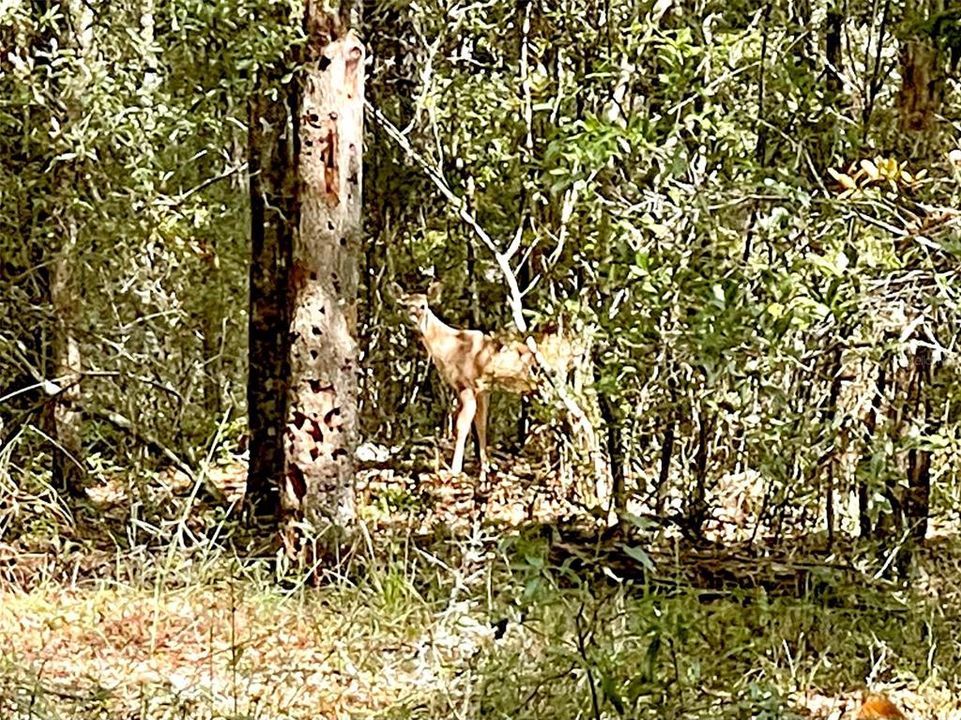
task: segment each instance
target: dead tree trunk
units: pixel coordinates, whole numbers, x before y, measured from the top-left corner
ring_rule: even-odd
[[[306,34],[298,168],[301,205],[299,232],[295,235],[289,280],[290,366],[286,436],[285,488],[282,498],[284,515],[289,521],[284,535],[289,551],[306,549],[298,541],[312,544],[309,556],[326,557],[333,555],[355,518],[354,485],[354,452],[356,443],[358,370],[356,341],[358,272],[361,247],[361,199],[364,97],[364,47],[349,26],[349,7],[334,15],[316,0],[310,0],[305,11]]]

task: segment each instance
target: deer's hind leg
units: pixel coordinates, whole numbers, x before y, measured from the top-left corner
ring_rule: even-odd
[[[476,392],[470,388],[466,388],[458,392],[459,405],[455,422],[456,434],[455,451],[451,467],[452,474],[458,474],[462,473],[466,441],[476,414],[478,405]]]
[[[487,445],[487,427],[490,396],[488,392],[478,392],[476,396],[477,408],[474,420],[474,424],[478,446],[478,455],[480,466],[480,471],[482,476],[486,474],[488,466]]]

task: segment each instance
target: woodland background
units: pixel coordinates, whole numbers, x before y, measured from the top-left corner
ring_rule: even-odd
[[[751,2],[481,1],[367,2],[360,31],[367,48],[367,118],[360,312],[359,488],[366,539],[349,567],[316,589],[284,565],[235,503],[243,487],[251,215],[247,168],[251,104],[278,102],[298,74],[281,61],[303,38],[301,5],[263,0],[0,1],[0,577],[0,705],[15,717],[302,717],[319,712],[334,717],[841,717],[859,687],[886,687],[920,715],[961,717],[956,697],[961,659],[957,529],[961,460],[959,397],[959,253],[961,12],[941,0]],[[391,280],[413,290],[442,279],[441,316],[456,326],[496,330],[511,324],[505,291],[493,257],[411,155],[427,161],[498,245],[520,244],[513,265],[534,327],[563,323],[591,343],[577,395],[595,425],[620,522],[601,533],[596,479],[556,406],[501,397],[492,410],[498,489],[487,524],[474,524],[461,509],[472,482],[436,483],[436,456],[449,457],[446,392],[386,289]],[[387,132],[382,117],[403,131],[409,151]],[[57,368],[64,357],[74,360],[66,383]],[[89,489],[70,498],[70,482]]]

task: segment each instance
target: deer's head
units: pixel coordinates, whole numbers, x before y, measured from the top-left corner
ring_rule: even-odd
[[[398,304],[407,315],[411,323],[420,328],[424,319],[430,311],[429,303],[438,299],[440,286],[438,282],[433,282],[425,293],[406,293],[394,282],[391,287]]]

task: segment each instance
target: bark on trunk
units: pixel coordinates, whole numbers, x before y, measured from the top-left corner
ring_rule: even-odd
[[[869,488],[868,477],[872,470],[872,459],[874,452],[875,435],[886,388],[886,380],[887,376],[885,367],[882,363],[879,369],[871,404],[871,408],[864,421],[864,429],[863,438],[864,450],[859,465],[857,485],[858,499],[859,537],[866,540],[871,537],[872,529],[869,511]]]
[[[843,62],[842,47],[844,20],[843,14],[835,9],[826,13],[824,32],[824,82],[823,109],[817,122],[819,141],[817,147],[816,165],[822,173],[834,164],[839,141],[838,116],[848,104],[843,95],[843,82],[841,72]]]
[[[697,447],[693,461],[694,487],[686,509],[687,525],[693,537],[698,539],[702,537],[703,525],[707,517],[707,480],[710,457],[710,444],[716,418],[710,411],[701,406],[698,411],[698,428]]]
[[[668,382],[671,401],[668,419],[661,445],[660,453],[659,474],[654,490],[655,498],[655,513],[658,517],[662,516],[668,498],[669,490],[670,468],[673,457],[674,444],[676,435],[676,420],[674,408],[676,408],[678,399],[676,379],[669,377]]]
[[[933,129],[935,120],[940,110],[943,93],[944,78],[940,65],[939,51],[931,34],[919,31],[920,26],[927,23],[932,17],[944,11],[944,3],[940,0],[909,0],[903,7],[905,22],[909,29],[906,37],[901,40],[900,57],[901,85],[897,98],[900,131],[908,133],[920,133]]]
[[[247,489],[247,500],[256,515],[276,515],[280,509],[278,492],[284,472],[284,433],[287,403],[288,352],[287,277],[299,210],[296,177],[296,152],[299,112],[297,89],[286,89],[275,102],[268,99],[267,90],[278,85],[284,69],[279,68],[261,79],[249,107],[248,161],[251,210],[251,262],[249,274],[249,361],[247,394],[250,443]]]
[[[606,438],[606,448],[611,471],[611,489],[613,501],[613,509],[618,513],[618,517],[627,510],[627,501],[624,466],[624,455],[621,423],[616,410],[606,393],[599,391],[597,396],[601,417],[605,422]]]
[[[834,102],[842,87],[842,80],[840,74],[843,17],[841,13],[836,11],[827,12],[826,21],[825,48],[826,72],[826,87],[830,102]]]
[[[831,381],[827,408],[823,414],[821,424],[827,431],[832,439],[830,448],[826,454],[827,472],[825,494],[825,521],[828,550],[833,547],[835,528],[835,476],[840,449],[837,434],[833,426],[837,412],[837,404],[842,387],[843,350],[840,344],[834,348],[830,374]],[[847,332],[843,328],[840,334],[843,341],[847,336]]]
[[[201,258],[201,265],[203,269],[200,280],[204,294],[201,312],[201,333],[203,368],[203,394],[206,417],[213,422],[218,422],[222,407],[221,384],[221,329],[223,318],[223,304],[220,290],[223,286],[216,247],[209,243],[203,243],[203,254]]]
[[[62,389],[51,401],[47,430],[54,442],[52,457],[52,471],[55,486],[75,497],[84,495],[84,475],[79,406],[81,400],[80,383],[81,357],[79,344],[74,334],[78,304],[73,280],[72,261],[77,240],[77,226],[71,218],[67,218],[65,242],[52,263],[49,281],[49,297],[53,318],[53,327],[51,339],[51,370],[56,383]]]
[[[907,473],[908,486],[905,498],[905,514],[912,537],[916,542],[923,542],[926,536],[929,514],[931,450],[916,447],[909,450]],[[932,433],[931,383],[933,378],[932,351],[927,347],[919,347],[916,352],[913,365],[913,380],[909,387],[908,402],[912,409],[914,416],[919,418],[925,435]]]
[[[903,42],[901,50],[901,87],[898,95],[899,125],[902,132],[918,132],[930,130],[940,109],[942,92],[942,81],[937,48],[927,39],[913,38]]]
[[[301,195],[300,229],[295,238],[289,282],[290,298],[290,378],[286,434],[285,491],[282,495],[284,515],[290,521],[284,535],[290,552],[302,541],[307,541],[317,557],[332,557],[355,518],[354,479],[354,452],[356,443],[358,370],[356,341],[358,272],[361,249],[361,202],[364,95],[364,48],[354,31],[345,29],[347,19],[325,12],[322,5],[311,0],[306,7],[307,39],[300,137],[299,175]]]

